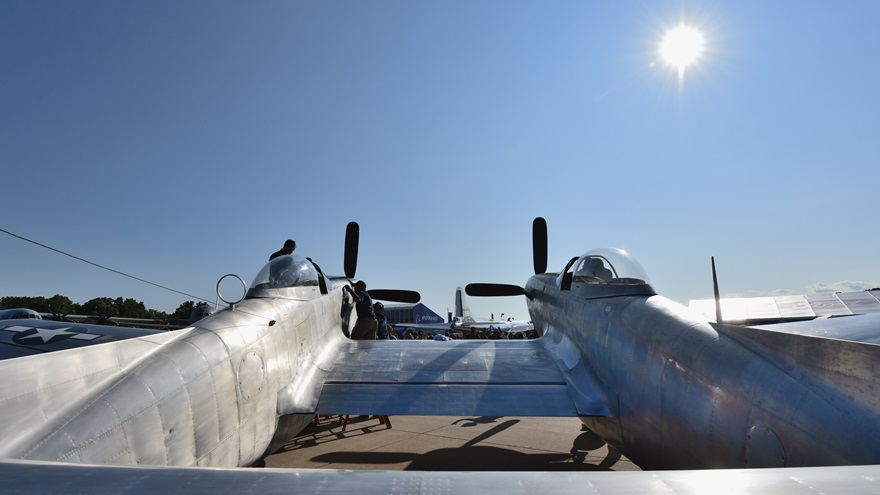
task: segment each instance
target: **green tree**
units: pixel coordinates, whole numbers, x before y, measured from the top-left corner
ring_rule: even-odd
[[[27,308],[39,312],[48,312],[48,303],[46,298],[41,296],[36,297],[20,296],[6,296],[1,298],[0,299],[0,309]]]
[[[77,305],[67,297],[59,294],[57,294],[47,300],[47,306],[48,312],[52,313],[53,317],[58,320],[62,320],[69,314],[73,313],[75,310]]]
[[[189,321],[190,316],[196,307],[208,305],[203,302],[197,304],[193,301],[185,301],[170,315],[170,319],[180,320],[184,320]]]
[[[148,311],[143,303],[132,298],[124,299],[122,297],[118,297],[114,302],[114,309],[117,316],[131,318],[149,318],[150,316]]]
[[[140,318],[162,320],[168,320],[169,315],[164,312],[146,308],[143,302],[130,298],[116,297],[118,298],[102,297],[92,299],[83,304],[76,303],[64,295],[57,294],[49,298],[38,296],[34,297],[26,296],[6,296],[0,297],[0,309],[26,308],[43,313],[50,313],[57,319],[61,319],[70,314],[82,314],[106,319],[114,317]],[[182,319],[188,320],[190,312],[197,306],[191,300],[177,309],[186,315]]]
[[[88,315],[93,315],[103,319],[108,319],[113,316],[117,316],[115,313],[115,300],[108,297],[103,297],[99,298],[95,298],[88,301],[81,306],[83,314]]]

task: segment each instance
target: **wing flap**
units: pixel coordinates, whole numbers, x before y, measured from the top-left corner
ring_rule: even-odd
[[[429,415],[451,416],[458,415],[491,416],[524,416],[569,417],[578,416],[566,384],[495,385],[475,384],[387,384],[329,383],[324,386],[318,406],[318,414],[340,414]]]

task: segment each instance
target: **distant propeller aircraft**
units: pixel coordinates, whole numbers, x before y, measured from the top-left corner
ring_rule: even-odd
[[[356,317],[344,288],[356,274],[358,225],[351,222],[346,233],[345,277],[329,277],[310,259],[286,254],[266,264],[240,300],[182,330],[146,334],[101,344],[87,336],[112,328],[93,325],[63,328],[38,320],[4,320],[0,326],[0,343],[34,354],[0,361],[3,384],[0,394],[0,472],[12,490],[50,490],[53,481],[88,483],[105,492],[139,492],[194,483],[205,491],[226,487],[231,476],[255,481],[250,475],[224,470],[180,470],[181,466],[228,468],[251,465],[301,431],[316,413],[456,415],[574,416],[644,469],[674,469],[868,464],[880,461],[877,345],[711,322],[656,294],[640,266],[622,250],[602,249],[573,258],[560,273],[547,273],[546,222],[537,218],[533,227],[535,274],[524,287],[473,283],[466,288],[469,295],[525,295],[539,340],[351,341],[344,336]],[[296,470],[296,483],[268,470],[258,481],[263,492],[300,487],[302,493],[326,492],[385,493],[397,475],[346,476],[342,473],[318,475]],[[876,488],[880,467],[823,468],[800,475],[821,484],[836,480],[856,489]],[[656,480],[697,488],[704,473],[684,471],[665,475],[649,474],[627,476],[626,483],[636,491],[654,491]],[[575,493],[581,485],[609,487],[607,479],[580,472],[568,484],[548,475],[527,476],[519,472],[505,477],[559,488],[559,493]],[[482,493],[484,483],[499,478],[490,474],[450,474],[445,478],[463,493]],[[792,477],[783,470],[766,470],[740,478],[770,491]],[[376,299],[418,302],[416,291],[370,291]],[[865,332],[865,325],[877,329],[878,318],[860,316],[840,320]],[[421,477],[410,477],[414,493],[434,493]],[[72,341],[66,350],[48,353],[41,346]]]
[[[514,320],[513,318],[496,320],[493,314],[491,319],[483,319],[474,317],[464,296],[464,290],[459,286],[455,291],[453,322],[452,330],[485,331],[497,331],[511,334],[531,331],[534,328],[530,321],[522,320]]]

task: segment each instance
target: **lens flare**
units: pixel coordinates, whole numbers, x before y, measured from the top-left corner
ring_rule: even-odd
[[[703,51],[704,45],[704,41],[702,33],[696,29],[682,24],[677,27],[667,32],[661,44],[661,56],[666,63],[678,69],[679,77],[683,77],[685,68],[698,60]]]

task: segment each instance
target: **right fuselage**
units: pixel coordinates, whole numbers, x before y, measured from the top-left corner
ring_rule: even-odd
[[[536,329],[543,334],[562,333],[579,347],[582,357],[580,365],[588,367],[600,381],[616,415],[612,417],[581,417],[584,423],[644,469],[720,468],[860,464],[880,462],[880,424],[878,412],[813,372],[790,364],[752,343],[728,336],[675,302],[658,295],[627,295],[587,298],[573,290],[561,290],[555,273],[534,276],[525,288]]]

